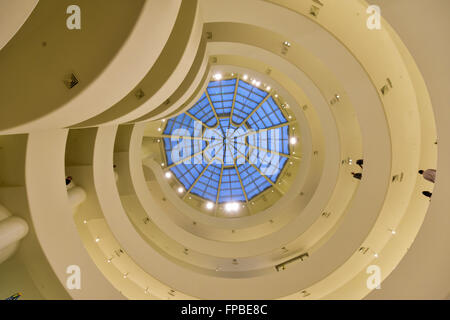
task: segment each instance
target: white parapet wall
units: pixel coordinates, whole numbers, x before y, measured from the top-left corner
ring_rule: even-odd
[[[75,208],[80,204],[86,199],[86,193],[83,188],[82,188],[78,186],[74,186],[68,190],[68,197],[70,204],[72,208]]]
[[[19,241],[27,235],[29,228],[27,223],[24,219],[17,217],[11,216],[10,212],[4,207],[5,206],[0,205],[0,264],[2,263],[12,256],[16,251],[19,245]]]

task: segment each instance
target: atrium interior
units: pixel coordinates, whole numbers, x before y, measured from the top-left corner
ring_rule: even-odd
[[[0,299],[49,300],[206,300],[257,299],[322,300],[450,299],[450,112],[448,95],[450,62],[450,0],[114,0],[0,0]]]

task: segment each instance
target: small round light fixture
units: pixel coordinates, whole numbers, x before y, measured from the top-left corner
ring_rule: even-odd
[[[243,75],[243,80],[248,80],[248,75],[246,74]]]
[[[221,75],[223,74],[217,73],[213,75],[213,79],[217,81],[221,80],[223,76]]]
[[[293,145],[297,144],[298,141],[296,137],[291,137],[290,140],[289,139],[291,145]]]
[[[165,178],[170,179],[172,177],[172,173],[168,171],[168,172],[165,173]]]
[[[214,207],[214,203],[212,202],[208,202],[206,203],[206,207],[208,210],[212,210]]]
[[[291,48],[291,43],[287,41],[284,41],[283,44],[284,46],[289,48],[290,46]]]
[[[180,194],[184,192],[184,188],[182,187],[178,187],[177,191],[179,192],[177,193],[181,193]]]

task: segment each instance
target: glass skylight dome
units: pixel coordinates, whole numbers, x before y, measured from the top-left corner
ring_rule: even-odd
[[[238,77],[210,82],[206,91],[195,105],[186,112],[167,120],[163,133],[164,149],[166,166],[172,173],[184,188],[184,196],[195,195],[215,204],[248,202],[265,191],[275,186],[280,175],[290,156],[289,141],[289,124],[283,112],[270,93],[260,89],[255,85],[238,78]]]

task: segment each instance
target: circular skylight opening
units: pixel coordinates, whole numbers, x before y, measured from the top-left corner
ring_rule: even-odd
[[[220,77],[215,75],[204,93],[196,104],[186,112],[166,121],[163,133],[165,165],[184,188],[178,190],[184,197],[194,195],[203,201],[202,207],[211,210],[221,204],[227,213],[238,211],[242,203],[252,202],[268,189],[278,188],[278,180],[286,164],[291,157],[292,140],[289,135],[290,124],[287,114],[274,99],[270,92],[259,88],[261,81],[253,79],[246,81],[250,78],[244,74],[242,78],[236,75],[228,78],[220,73]]]

